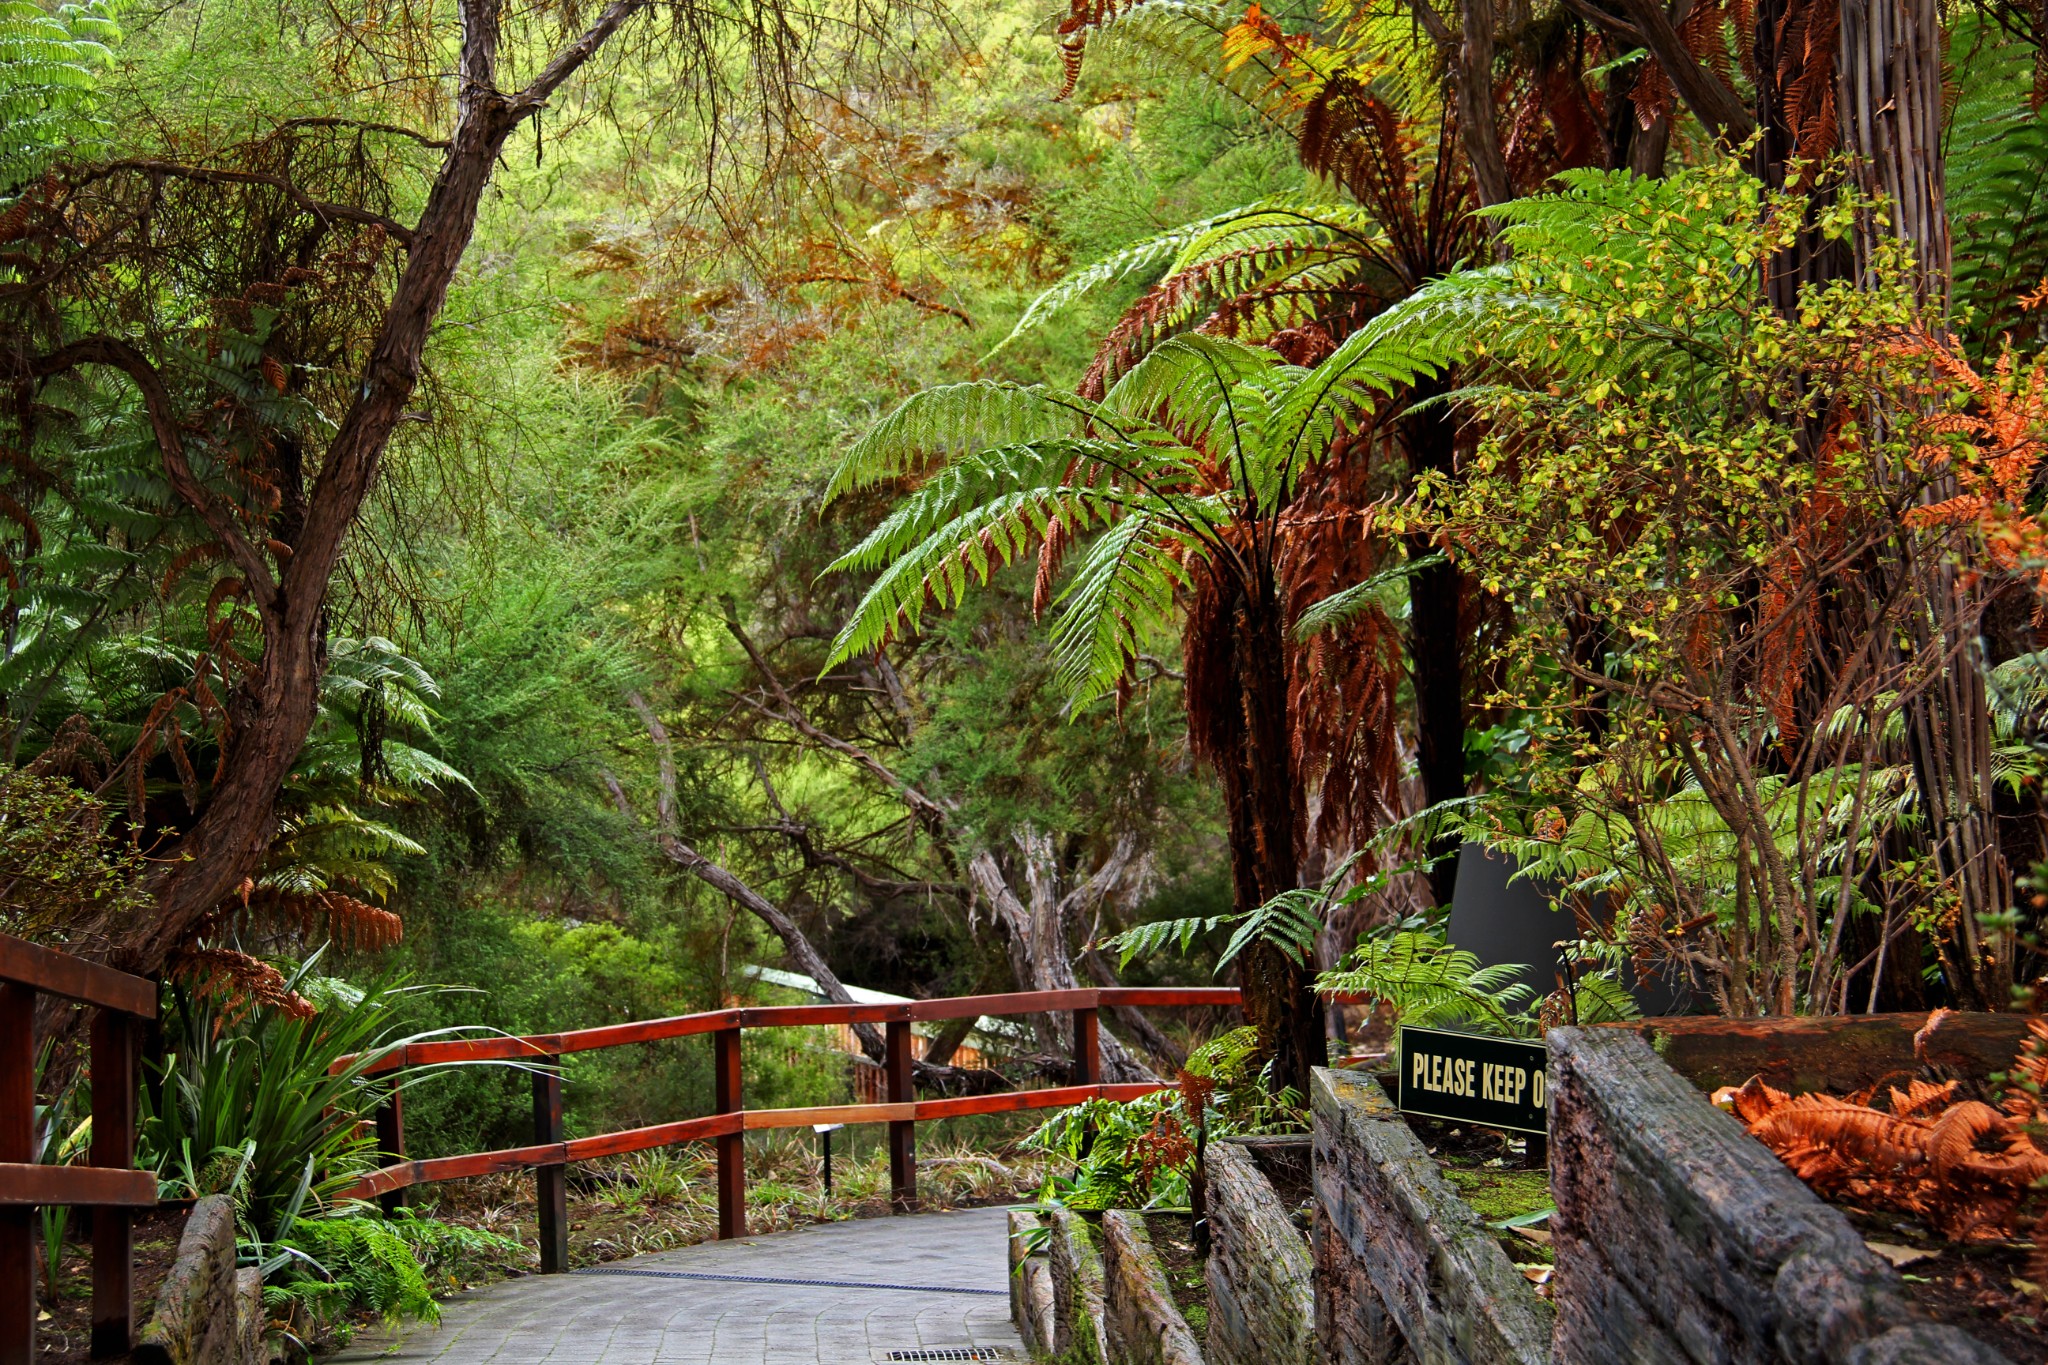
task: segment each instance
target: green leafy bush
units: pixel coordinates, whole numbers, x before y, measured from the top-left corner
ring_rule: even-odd
[[[1290,1088],[1271,1090],[1270,1063],[1259,1067],[1256,1029],[1245,1027],[1220,1036],[1192,1052],[1178,1088],[1158,1091],[1131,1101],[1094,1100],[1058,1113],[1032,1134],[1026,1144],[1053,1159],[1040,1201],[1088,1211],[1117,1207],[1184,1208],[1190,1204],[1190,1181],[1203,1139],[1244,1134],[1302,1132],[1307,1125],[1300,1094]]]
[[[274,1309],[303,1303],[318,1326],[332,1331],[349,1312],[368,1311],[393,1325],[405,1320],[438,1323],[439,1307],[432,1294],[437,1283],[457,1287],[487,1271],[528,1265],[533,1257],[523,1246],[497,1235],[400,1211],[390,1219],[360,1216],[295,1220],[289,1237],[273,1246],[281,1256],[279,1281],[266,1290],[266,1300]]]
[[[134,914],[147,901],[140,888],[144,859],[128,843],[99,838],[108,815],[105,804],[64,778],[18,769],[0,770],[0,932],[78,950],[80,942]]]

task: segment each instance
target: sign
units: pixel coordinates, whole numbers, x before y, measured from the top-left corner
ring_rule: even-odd
[[[1399,1031],[1397,1050],[1400,1074],[1398,1105],[1406,1113],[1540,1135],[1547,1133],[1547,1048],[1544,1043],[1403,1025]]]

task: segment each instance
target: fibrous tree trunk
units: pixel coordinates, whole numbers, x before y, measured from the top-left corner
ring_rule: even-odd
[[[1416,706],[1418,766],[1425,802],[1431,806],[1466,795],[1465,732],[1465,645],[1462,615],[1464,579],[1454,558],[1417,571],[1410,579],[1410,615],[1407,647]],[[1413,473],[1449,476],[1453,471],[1457,431],[1448,407],[1439,403],[1409,414],[1403,424]],[[1457,836],[1447,834],[1427,850],[1435,860],[1428,876],[1439,906],[1449,907],[1454,893],[1457,867]],[[1419,382],[1412,397],[1418,404],[1450,390],[1448,379]],[[1423,559],[1436,549],[1426,536],[1415,536],[1406,545],[1411,559]]]
[[[1229,579],[1199,643],[1214,656],[1199,655],[1192,633],[1187,662],[1191,693],[1200,693],[1198,742],[1202,752],[1215,764],[1223,791],[1232,868],[1234,910],[1246,914],[1299,884],[1299,847],[1305,820],[1291,747],[1284,630],[1271,580],[1251,586]],[[1327,1038],[1309,964],[1278,944],[1261,941],[1240,956],[1244,1012],[1259,1034],[1261,1051],[1272,1058],[1274,1086],[1307,1094],[1311,1070],[1327,1061]]]
[[[206,915],[257,869],[274,834],[276,798],[315,721],[324,656],[327,592],[357,515],[375,483],[384,453],[418,383],[428,338],[473,233],[481,198],[509,136],[650,0],[613,0],[575,41],[556,54],[524,88],[508,94],[497,87],[500,16],[497,0],[463,0],[454,130],[418,222],[405,239],[406,260],[356,384],[354,400],[334,428],[292,543],[258,547],[230,509],[196,477],[184,446],[184,425],[157,370],[138,350],[113,337],[88,337],[25,363],[30,375],[43,379],[87,365],[109,366],[127,374],[141,395],[170,486],[205,522],[239,577],[261,623],[262,649],[253,671],[230,696],[218,778],[198,819],[157,866],[151,885],[156,913],[131,923],[108,926],[113,964],[132,972],[155,975]],[[47,1012],[44,1025],[67,1031],[70,1010]]]
[[[1018,897],[991,850],[981,848],[968,862],[968,875],[1004,935],[1018,988],[1029,991],[1062,991],[1083,989],[1074,970],[1070,935],[1076,917],[1112,893],[1132,868],[1137,843],[1129,834],[1120,838],[1104,862],[1081,884],[1061,893],[1059,868],[1050,836],[1028,827],[1015,836],[1030,901],[1028,906]],[[1115,1083],[1153,1082],[1160,1077],[1105,1028],[1099,1036],[1103,1080]],[[1061,1013],[1032,1016],[1042,1050],[1062,1056],[1072,1047],[1071,1015]]]
[[[1958,988],[1968,1004],[1981,1008],[2008,1007],[2014,947],[2008,936],[1987,941],[1978,922],[2011,904],[2011,876],[1998,841],[1993,808],[1992,732],[1979,636],[1987,592],[1975,575],[1943,554],[1908,550],[1906,567],[1926,607],[1910,631],[1912,651],[1940,665],[1939,682],[1910,699],[1906,709],[1907,748],[1922,801],[1927,844],[1945,885],[1957,897]],[[1835,88],[1842,143],[1858,187],[1885,200],[1885,223],[1867,215],[1856,237],[1856,269],[1864,285],[1873,284],[1877,247],[1887,236],[1904,244],[1913,254],[1913,282],[1926,327],[1939,334],[1947,324],[1952,241],[1946,210],[1940,15],[1934,0],[1841,0]],[[1923,500],[1937,503],[1956,494],[1953,474],[1944,474],[1923,491]]]

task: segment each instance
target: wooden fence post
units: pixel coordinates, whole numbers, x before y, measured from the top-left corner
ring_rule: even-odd
[[[568,1220],[566,1206],[566,1163],[536,1165],[535,1171],[540,1268],[543,1274],[565,1273],[568,1269]],[[533,1102],[536,1146],[558,1144],[564,1141],[562,1083],[558,1057],[549,1057],[545,1069],[533,1072]],[[380,1141],[383,1126],[380,1112]]]
[[[1073,1011],[1074,1044],[1073,1049],[1073,1085],[1096,1085],[1101,1083],[1099,1016],[1096,1008],[1084,1008]],[[1092,1151],[1094,1130],[1091,1122],[1084,1125],[1080,1141],[1080,1153],[1083,1159]]]
[[[741,1238],[746,1235],[746,1200],[744,1158],[744,1130],[716,1138],[719,1239]],[[714,1035],[714,1074],[715,1108],[718,1113],[743,1113],[741,1028],[735,1027],[718,1030]]]
[[[402,1100],[398,1077],[394,1074],[391,1080],[391,1090],[385,1102],[375,1113],[375,1137],[381,1157],[380,1164],[391,1164],[405,1159],[404,1126]],[[404,1186],[379,1195],[379,1204],[387,1217],[406,1205],[407,1191]],[[559,1099],[554,1108],[559,1115]],[[540,1112],[536,1109],[537,1126]],[[545,1140],[560,1141],[559,1137]]]
[[[27,986],[0,981],[0,1163],[28,1163],[34,1161],[34,1066],[33,1021],[35,992]],[[33,1208],[29,1206],[0,1206],[0,1363],[27,1365],[34,1359],[36,1304],[35,1269],[32,1241]]]
[[[892,1213],[913,1213],[917,1206],[915,1120],[893,1120],[888,1123]],[[885,1067],[888,1104],[914,1103],[913,1064],[913,1036],[909,1020],[887,1021],[885,1029],[886,1044]]]
[[[105,1007],[96,1009],[91,1025],[90,1054],[92,1123],[89,1160],[93,1167],[129,1169],[134,1165],[137,1083],[138,1026],[134,1018]],[[132,1331],[133,1242],[131,1210],[126,1207],[102,1206],[92,1212],[92,1297],[90,1355],[95,1359],[123,1357],[130,1351]]]
[[[1100,1042],[1098,1012],[1094,1007],[1074,1011],[1074,1085],[1093,1085],[1101,1082]]]

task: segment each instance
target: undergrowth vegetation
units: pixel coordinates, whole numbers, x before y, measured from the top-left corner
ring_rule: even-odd
[[[165,1024],[144,1069],[143,1157],[170,1198],[224,1195],[304,1342],[356,1315],[432,1319],[436,1294],[519,1264],[533,1209],[509,1182],[413,1191],[415,1213],[386,1218],[352,1191],[382,1163],[370,1120],[401,1085],[409,1158],[530,1146],[530,1067],[378,1068],[404,1040],[552,1033],[745,1005],[1222,982],[1242,987],[1244,1014],[1103,1012],[1102,1078],[1154,1093],[926,1144],[927,1198],[1178,1206],[1203,1142],[1300,1127],[1312,1070],[1403,1021],[1522,1036],[1677,1005],[1735,1016],[2041,1008],[2048,895],[2044,293],[2040,23],[2008,4],[1898,10],[1921,33],[1877,59],[1816,0],[1763,24],[1744,6],[1699,6],[1668,36],[1600,5],[1076,0],[1050,25],[1034,3],[622,8],[581,39],[573,6],[506,12],[480,45],[450,7],[172,0],[154,9],[0,0],[0,932],[162,980]],[[584,1137],[706,1114],[715,1094],[709,1048],[694,1038],[573,1054],[562,1064],[566,1132]],[[677,1245],[709,1229],[703,1154],[681,1148],[581,1168],[582,1257]],[[1044,1014],[921,1031],[920,1085],[954,1095],[1070,1082],[1068,1021]],[[873,1096],[882,1039],[866,1026],[748,1037],[749,1107],[837,1106]],[[755,1227],[869,1211],[883,1195],[880,1157],[860,1146],[825,1197],[807,1145],[755,1138],[748,1155]],[[36,1152],[79,1162],[91,1132],[82,1013],[41,1016]],[[1463,864],[1490,856],[1554,919],[1545,961],[1504,961]],[[50,1296],[74,1231],[54,1209],[40,1220]]]

